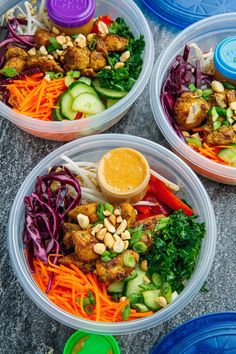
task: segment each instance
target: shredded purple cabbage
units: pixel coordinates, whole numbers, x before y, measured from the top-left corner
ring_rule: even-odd
[[[177,98],[183,93],[189,91],[188,87],[190,83],[194,83],[197,88],[201,88],[202,85],[209,85],[212,80],[212,76],[205,74],[201,72],[200,63],[197,59],[195,66],[188,62],[190,50],[190,48],[186,45],[184,49],[183,55],[178,55],[175,60],[170,67],[167,73],[166,79],[162,87],[161,96],[160,96],[162,107],[165,113],[167,118],[171,124],[178,136],[185,142],[185,139],[175,120],[174,113],[174,105]]]
[[[24,201],[25,207],[25,223],[23,233],[23,241],[26,247],[28,261],[31,272],[35,271],[33,263],[33,258],[35,257],[46,263],[48,262],[48,255],[52,253],[59,253],[61,250],[61,242],[59,233],[61,224],[65,219],[69,211],[81,202],[81,191],[79,183],[75,176],[65,167],[58,169],[58,167],[53,167],[49,173],[43,176],[38,177],[36,183],[34,192],[30,195],[25,197]],[[51,280],[48,285],[48,292],[50,288]],[[54,264],[58,260],[54,257]]]

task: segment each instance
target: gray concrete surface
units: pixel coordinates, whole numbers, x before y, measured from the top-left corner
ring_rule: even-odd
[[[26,295],[21,286],[17,281],[10,264],[7,247],[7,226],[9,211],[16,193],[26,176],[37,163],[50,152],[62,144],[58,142],[45,141],[26,134],[4,119],[0,120],[0,179],[1,183],[0,224],[0,270],[1,274],[0,283],[0,354],[44,354],[48,353],[61,354],[66,340],[74,331],[51,319],[39,309],[34,304]],[[236,311],[236,299],[235,295],[236,289],[236,198],[235,187],[215,183],[204,178],[201,178],[211,198],[215,208],[218,230],[217,249],[214,264],[207,280],[209,292],[197,294],[193,301],[176,316],[162,325],[141,333],[121,337],[117,337],[122,354],[147,354],[158,340],[176,326],[198,315],[216,311]],[[147,87],[144,92],[121,122],[112,128],[108,133],[127,133],[141,136],[152,140],[168,147],[164,138],[157,127],[152,114],[149,102],[149,92]],[[156,56],[160,54],[161,50],[172,40],[177,32],[175,28],[151,16],[148,12],[144,11],[150,23],[155,42]]]

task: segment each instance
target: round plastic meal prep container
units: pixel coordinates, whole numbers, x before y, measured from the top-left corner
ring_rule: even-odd
[[[12,264],[19,280],[29,297],[44,311],[50,316],[67,326],[89,332],[112,334],[121,335],[144,330],[162,323],[176,314],[193,299],[194,295],[200,290],[210,270],[214,257],[216,241],[216,225],[214,213],[208,194],[200,181],[193,171],[178,157],[165,148],[155,143],[145,139],[128,135],[112,134],[105,134],[96,136],[86,137],[69,143],[59,148],[50,154],[39,163],[32,171],[25,180],[18,193],[13,204],[9,219],[8,234],[8,247]],[[35,283],[27,265],[22,242],[22,233],[24,222],[24,196],[30,194],[33,190],[35,185],[36,177],[46,173],[49,167],[63,163],[60,157],[63,154],[74,160],[97,162],[108,150],[121,146],[136,149],[144,154],[152,168],[162,175],[180,186],[180,192],[178,192],[178,196],[185,199],[193,208],[195,213],[199,214],[199,222],[206,222],[206,235],[203,241],[200,255],[194,272],[190,280],[185,288],[172,304],[151,316],[134,321],[121,322],[117,323],[109,323],[90,321],[79,318],[66,312],[55,305],[41,291]]]
[[[170,144],[173,150],[182,158],[198,173],[210,179],[226,184],[236,185],[236,168],[229,166],[216,163],[202,156],[191,148],[178,137],[165,115],[161,105],[160,96],[162,86],[167,74],[168,69],[178,54],[182,54],[185,45],[195,42],[201,48],[203,52],[215,47],[222,40],[227,37],[236,35],[236,28],[235,23],[236,13],[231,13],[210,17],[194,24],[182,31],[169,45],[160,55],[156,63],[153,71],[150,90],[152,110],[156,121],[161,131]]]
[[[137,81],[131,90],[126,96],[113,106],[101,113],[94,116],[79,120],[71,121],[54,122],[42,121],[16,113],[6,105],[0,101],[0,111],[2,115],[23,130],[31,134],[45,139],[63,141],[70,141],[81,137],[99,133],[108,129],[119,121],[125,114],[138,97],[140,96],[146,85],[150,77],[152,71],[154,60],[154,44],[152,35],[148,24],[144,16],[136,4],[131,0],[96,0],[96,5],[95,16],[107,14],[113,19],[119,17],[123,17],[134,33],[135,37],[143,33],[145,42],[145,48],[143,56],[143,68]],[[19,2],[17,1],[0,1],[0,16]],[[23,2],[18,3],[23,4]]]

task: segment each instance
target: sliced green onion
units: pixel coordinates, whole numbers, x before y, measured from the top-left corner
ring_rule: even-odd
[[[128,299],[130,303],[130,305],[137,303],[139,303],[143,302],[143,298],[142,294],[138,293],[134,293],[130,295],[129,294]]]
[[[234,122],[234,119],[232,118],[227,118],[228,122],[231,124],[235,123]]]
[[[161,293],[166,299],[168,303],[171,303],[172,296],[172,292],[170,284],[166,282],[166,283],[163,284],[162,288]]]
[[[122,308],[122,320],[127,320],[129,317],[131,312],[130,305],[128,304],[126,305]]]
[[[201,141],[200,139],[189,137],[191,138],[186,138],[186,142],[190,145],[194,146],[195,147],[201,147],[202,145]]]
[[[197,89],[195,92],[197,95],[202,96],[203,91],[201,89]]]
[[[211,113],[213,122],[214,122],[218,119],[219,115],[217,112],[216,107],[213,107]]]
[[[85,307],[90,305],[91,303],[89,297],[85,297],[83,301],[83,306]]]
[[[226,112],[227,119],[228,118],[232,118],[233,116],[233,110],[230,108],[228,108]]]
[[[88,297],[90,301],[91,304],[96,305],[96,300],[91,290],[89,290],[88,293]]]
[[[142,254],[146,252],[147,250],[147,245],[142,242],[136,242],[133,246],[134,251],[138,252],[136,253],[140,253]]]
[[[221,127],[222,123],[218,120],[216,121],[214,121],[213,124],[213,130],[217,130]]]
[[[111,256],[111,252],[106,250],[107,251],[103,252],[102,257],[109,256],[110,257]]]
[[[136,264],[135,258],[130,254],[128,253],[124,255],[123,260],[124,265],[128,267],[134,268]]]
[[[231,90],[235,90],[236,87],[232,84],[227,82],[223,82],[223,86],[227,89]]]
[[[7,77],[11,77],[9,78],[16,76],[18,73],[15,68],[9,67],[5,68],[3,68],[0,72],[3,75]]]
[[[163,283],[162,279],[160,275],[161,274],[155,273],[153,273],[152,277],[152,281],[154,284],[155,285],[156,285],[158,289],[162,287]]]
[[[229,127],[230,125],[230,123],[226,120],[225,119],[222,123],[222,125]]]
[[[227,110],[226,109],[219,107],[214,107],[216,108],[216,112],[221,116],[225,116],[226,118]]]
[[[108,256],[104,256],[104,258],[102,255],[101,259],[106,263],[108,263],[112,258]]]
[[[107,203],[104,205],[104,209],[109,211],[109,212],[113,213],[114,209],[114,208],[111,204]]]
[[[131,245],[139,241],[140,241],[140,240],[142,236],[142,230],[138,230],[132,233],[132,231],[130,232],[131,234],[131,238],[130,243]]]
[[[202,90],[202,94],[206,96],[209,96],[213,94],[213,90],[209,88],[207,89]]]
[[[195,92],[197,89],[194,84],[190,83],[192,84],[189,84],[188,89],[189,87],[190,92]]]

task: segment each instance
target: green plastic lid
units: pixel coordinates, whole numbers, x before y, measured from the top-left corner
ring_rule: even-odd
[[[100,335],[82,332],[83,331],[77,331],[68,339],[64,349],[63,354],[92,354],[96,353],[103,354],[120,354],[120,350],[118,345],[114,337],[109,335]]]

